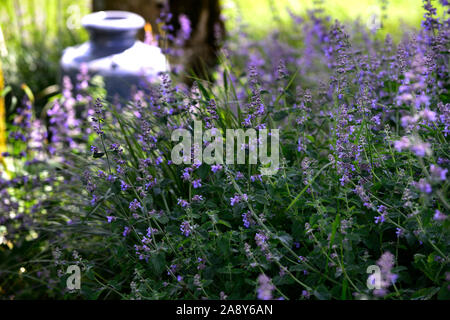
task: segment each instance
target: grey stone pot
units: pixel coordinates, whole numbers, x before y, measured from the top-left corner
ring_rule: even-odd
[[[138,31],[144,27],[145,21],[141,16],[130,12],[122,11],[100,11],[85,16],[82,20],[82,26],[89,32],[90,40],[78,46],[66,48],[61,59],[62,76],[68,75],[75,85],[77,76],[82,68],[87,69],[90,76],[99,75],[104,78],[105,86],[109,97],[117,96],[128,100],[133,86],[139,89],[148,87],[149,83],[158,80],[158,73],[169,71],[169,63],[158,46],[144,44],[136,39]]]

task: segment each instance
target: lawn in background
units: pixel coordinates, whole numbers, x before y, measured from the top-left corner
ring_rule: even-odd
[[[424,12],[422,0],[332,0],[325,1],[297,0],[263,0],[259,1],[249,0],[223,0],[226,15],[233,18],[237,17],[240,14],[244,23],[248,24],[253,36],[262,37],[269,31],[277,27],[277,16],[283,23],[287,23],[289,17],[288,8],[293,12],[297,14],[306,14],[307,10],[311,9],[315,6],[320,6],[333,19],[338,19],[345,22],[352,21],[358,18],[365,24],[370,24],[373,20],[373,15],[381,16],[382,13],[381,8],[383,2],[387,2],[387,18],[383,23],[383,27],[380,31],[381,36],[390,33],[397,40],[404,31],[404,26],[419,28]],[[442,8],[437,0],[431,1],[438,9],[438,14],[442,15]],[[230,19],[228,27],[233,27],[234,23],[234,19]]]

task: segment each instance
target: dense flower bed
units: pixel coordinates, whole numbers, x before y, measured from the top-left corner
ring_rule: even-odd
[[[136,92],[132,101],[106,101],[104,91],[85,73],[80,73],[79,85],[65,81],[63,93],[47,111],[48,132],[32,113],[31,97],[17,118],[9,138],[15,147],[4,159],[23,163],[22,171],[6,172],[0,183],[2,216],[0,233],[4,245],[0,254],[10,259],[8,270],[24,265],[27,270],[11,277],[10,296],[15,289],[27,295],[40,295],[26,287],[25,280],[42,289],[41,295],[72,298],[191,299],[352,299],[373,298],[410,299],[449,298],[449,196],[448,188],[450,103],[448,69],[450,14],[448,1],[441,1],[447,11],[444,19],[437,19],[435,9],[426,1],[423,28],[395,45],[388,35],[382,42],[360,25],[345,27],[314,10],[305,18],[292,15],[293,27],[289,32],[275,32],[262,41],[251,41],[243,31],[231,37],[225,47],[215,84],[199,80],[190,88],[173,84],[169,75],[163,73],[159,86]],[[262,164],[174,164],[170,153],[177,142],[170,141],[173,130],[183,128],[193,131],[193,120],[201,120],[205,129],[219,130],[225,137],[225,129],[280,129],[280,165],[275,175],[261,176]],[[66,268],[73,263],[82,266],[81,291],[69,292],[66,288]],[[10,252],[24,250],[32,241],[46,244],[27,252],[29,259],[14,257]],[[210,142],[204,141],[202,146],[194,145],[188,159]],[[378,267],[378,280],[367,268]],[[249,149],[248,143],[238,147]]]

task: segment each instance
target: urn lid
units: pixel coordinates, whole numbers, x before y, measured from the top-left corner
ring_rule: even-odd
[[[144,27],[146,21],[139,15],[131,12],[123,11],[99,11],[87,15],[82,19],[81,23],[84,28],[90,31],[117,32],[121,32],[134,30],[138,30]]]

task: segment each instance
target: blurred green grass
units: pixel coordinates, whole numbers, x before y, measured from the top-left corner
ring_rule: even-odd
[[[319,6],[324,9],[325,13],[330,16],[332,20],[337,19],[344,22],[354,21],[359,18],[363,24],[370,24],[373,15],[381,16],[381,12],[382,0],[326,0],[322,1],[302,0],[223,0],[222,2],[225,9],[226,16],[230,17],[227,27],[231,28],[235,26],[233,21],[238,15],[242,15],[242,22],[247,24],[253,35],[257,37],[262,37],[269,31],[277,27],[276,17],[279,17],[282,23],[287,23],[289,20],[289,14],[287,8],[296,14],[305,15],[308,10],[312,9],[317,2],[322,2]],[[408,27],[419,28],[424,12],[422,0],[387,0],[387,18],[383,23],[383,27],[380,31],[381,34],[391,33],[397,40],[405,30],[404,27]],[[432,0],[433,5],[438,8],[438,15],[442,14],[442,8],[438,0]]]
[[[0,25],[4,40],[3,46],[12,45],[18,41],[30,41],[30,37],[40,36],[34,31],[41,31],[42,41],[48,41],[56,37],[65,37],[60,33],[67,32],[79,31],[79,19],[90,11],[91,0],[0,0]],[[289,20],[288,8],[296,14],[306,14],[308,9],[312,9],[317,2],[322,2],[321,6],[332,19],[338,19],[342,21],[349,21],[359,18],[364,22],[370,21],[372,14],[380,15],[382,0],[258,0],[221,0],[221,4],[225,8],[224,13],[229,18],[228,27],[234,27],[234,21],[238,14],[242,15],[243,22],[249,26],[253,34],[261,35],[277,27],[274,17],[278,16],[283,23]],[[403,32],[402,25],[420,27],[420,22],[424,13],[422,0],[386,0],[388,18],[385,22],[383,31],[395,34]],[[438,13],[443,12],[438,0],[431,0],[438,9]]]
[[[15,105],[11,97],[24,97],[22,86],[23,82],[35,93],[37,110],[41,110],[47,102],[49,97],[58,92],[59,74],[59,61],[62,50],[66,47],[85,41],[87,37],[86,32],[81,31],[80,21],[82,16],[88,13],[90,9],[88,0],[0,0],[0,54],[5,82],[12,90],[12,96],[8,94],[6,103],[7,107],[6,112],[7,116],[13,112]]]
[[[65,37],[71,34],[80,28],[80,20],[83,15],[89,13],[90,5],[90,0],[0,0],[0,25],[7,48],[15,45],[19,43],[23,44],[28,42],[42,41],[46,43],[53,41],[57,38]]]

